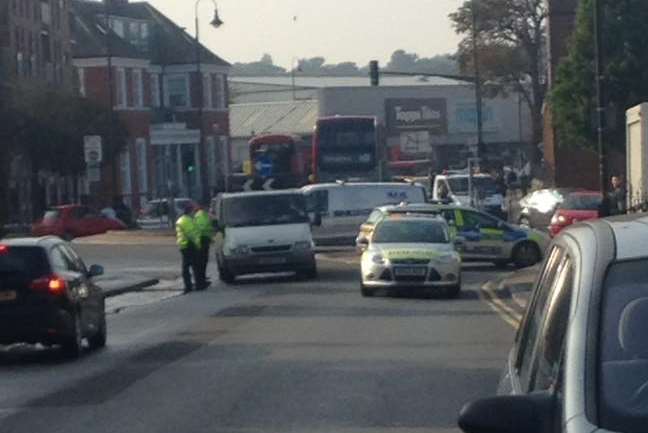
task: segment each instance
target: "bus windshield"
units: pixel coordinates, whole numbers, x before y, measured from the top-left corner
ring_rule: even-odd
[[[375,166],[376,132],[373,122],[350,122],[324,124],[319,127],[319,164],[322,169],[332,171],[342,170],[350,167],[356,169],[371,169]]]

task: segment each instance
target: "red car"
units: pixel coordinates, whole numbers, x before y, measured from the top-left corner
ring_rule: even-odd
[[[128,227],[120,220],[108,218],[94,211],[90,207],[79,205],[65,205],[52,208],[46,212],[43,219],[32,225],[32,234],[35,236],[44,236],[53,235],[68,240],[79,237],[88,236],[105,233],[112,230],[124,230]]]
[[[577,222],[599,218],[599,210],[602,200],[600,192],[590,191],[579,191],[568,194],[558,208],[553,216],[549,227],[550,235],[553,237],[566,227]]]

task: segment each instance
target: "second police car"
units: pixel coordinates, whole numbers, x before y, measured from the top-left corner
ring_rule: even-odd
[[[461,259],[452,241],[447,223],[440,217],[404,216],[391,216],[383,219],[378,223],[371,238],[363,238],[361,242],[363,251],[361,262],[361,288],[363,296],[372,296],[377,289],[407,288],[425,288],[453,297],[459,296],[461,286]]]
[[[520,268],[531,266],[541,261],[545,250],[550,240],[546,234],[536,230],[511,225],[500,219],[472,208],[453,205],[437,204],[403,204],[401,205],[379,207],[373,211],[365,223],[361,226],[357,241],[371,237],[375,226],[383,219],[393,214],[410,215],[422,214],[442,216],[449,223],[451,236],[461,242],[460,250],[463,261],[485,261],[492,262],[498,265],[506,265],[511,263]]]

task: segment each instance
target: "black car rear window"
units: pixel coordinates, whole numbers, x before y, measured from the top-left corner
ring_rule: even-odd
[[[22,246],[0,246],[0,281],[10,278],[22,277],[32,279],[40,277],[49,273],[50,268],[46,253],[44,249],[40,247]]]

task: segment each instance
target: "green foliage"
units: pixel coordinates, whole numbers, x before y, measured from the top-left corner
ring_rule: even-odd
[[[645,52],[648,45],[648,34],[645,30],[648,19],[648,2],[641,0],[601,0],[602,8],[602,18],[601,22],[604,96],[608,115],[608,130],[606,134],[606,141],[612,148],[623,149],[625,141],[625,111],[632,106],[648,101],[648,57]],[[551,95],[554,118],[557,127],[561,145],[568,146],[595,147],[595,113],[596,99],[593,18],[593,0],[582,0],[578,11],[576,29],[571,39],[568,56],[558,69],[555,86]]]

